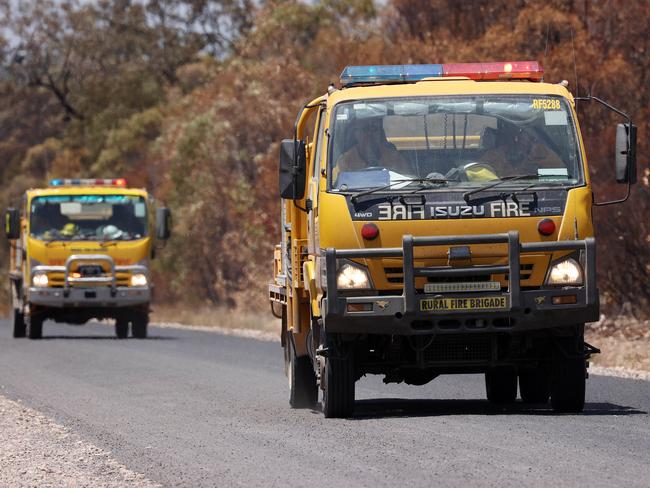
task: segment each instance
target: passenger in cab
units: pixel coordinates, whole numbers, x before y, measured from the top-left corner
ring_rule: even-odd
[[[384,168],[407,176],[413,172],[410,166],[397,150],[394,145],[387,140],[383,126],[382,117],[375,117],[366,119],[357,120],[350,130],[352,146],[337,159],[336,166],[336,173],[358,171],[373,167],[378,168]]]

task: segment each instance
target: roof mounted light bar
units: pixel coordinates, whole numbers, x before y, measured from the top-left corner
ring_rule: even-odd
[[[112,179],[52,179],[50,182],[50,186],[105,186],[126,187],[126,180],[123,178],[116,178]]]
[[[537,61],[515,61],[511,62],[465,63],[410,65],[347,66],[341,74],[340,81],[343,88],[357,85],[403,83],[419,81],[428,78],[451,77],[466,77],[473,80],[493,81],[502,80],[520,80],[541,81],[543,76],[543,69]]]

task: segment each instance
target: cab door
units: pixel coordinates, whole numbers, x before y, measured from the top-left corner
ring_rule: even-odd
[[[307,197],[311,202],[311,209],[309,210],[307,222],[308,224],[308,251],[310,255],[317,254],[319,249],[318,222],[318,202],[319,188],[321,169],[324,140],[325,118],[326,111],[323,106],[319,111],[317,118],[316,136],[315,140],[314,149],[311,153],[312,157],[311,164],[311,173],[309,176],[307,192]]]

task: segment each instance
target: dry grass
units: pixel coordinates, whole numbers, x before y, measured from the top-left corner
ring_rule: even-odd
[[[279,319],[274,318],[270,311],[263,312],[238,309],[231,309],[206,306],[201,306],[194,308],[180,307],[176,305],[162,305],[158,304],[153,306],[152,323],[176,323],[186,325],[209,327],[217,329],[238,330],[254,330],[269,334],[277,335],[279,341],[281,324]]]
[[[587,326],[586,333],[586,340],[590,343],[601,349],[602,353],[594,356],[592,360],[593,364],[604,367],[621,367],[643,371],[650,372],[650,320],[639,320],[633,317],[620,316],[615,318],[604,317],[598,322]]]

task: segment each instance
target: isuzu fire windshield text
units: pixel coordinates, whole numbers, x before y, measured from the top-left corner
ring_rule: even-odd
[[[576,115],[576,100],[566,88],[567,83],[542,83],[542,70],[537,62],[346,67],[341,76],[341,90],[331,86],[327,94],[308,103],[298,114],[293,139],[281,142],[280,191],[282,198],[282,240],[275,251],[275,277],[269,288],[273,310],[280,318],[292,407],[314,407],[321,387],[325,417],[349,416],[353,413],[355,382],[365,374],[384,374],[384,381],[422,385],[446,373],[484,373],[488,400],[504,404],[516,401],[518,385],[524,403],[552,403],[554,410],[575,412],[583,410],[587,361],[597,349],[584,342],[584,323],[599,319],[591,189],[587,161]],[[628,119],[617,126],[616,177],[629,188],[635,180],[636,129],[626,115],[594,97],[587,97]],[[306,141],[308,129],[314,127],[314,141]]]

